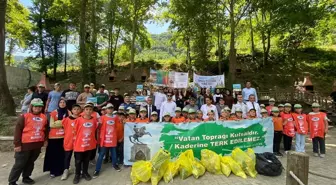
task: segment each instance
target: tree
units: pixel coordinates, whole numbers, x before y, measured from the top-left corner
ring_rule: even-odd
[[[86,52],[87,49],[86,48],[87,35],[86,30],[87,27],[86,22],[86,16],[87,6],[88,0],[81,0],[80,17],[79,37],[80,38],[79,53],[81,63],[82,71],[82,75],[83,81],[84,83],[88,83],[89,81],[88,75],[87,75],[89,71],[88,68],[88,64]]]
[[[7,0],[0,0],[0,89],[1,87],[0,96],[0,113],[4,113],[8,115],[15,115],[15,104],[8,87],[6,74],[5,65],[4,55],[5,53],[5,19],[7,3]]]

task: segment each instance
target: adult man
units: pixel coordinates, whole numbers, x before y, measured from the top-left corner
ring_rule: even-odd
[[[123,106],[126,111],[128,108],[132,108],[135,109],[136,107],[136,105],[132,103],[131,104],[130,97],[128,94],[125,94],[124,101],[125,102],[120,105]]]
[[[157,92],[152,93],[154,94],[154,104],[157,108],[157,111],[159,115],[161,115],[160,113],[161,109],[160,111],[162,103],[166,101],[167,97],[166,96],[163,92],[163,88],[161,87],[159,87],[159,91]]]
[[[124,102],[124,100],[123,96],[119,94],[119,88],[115,88],[114,90],[114,94],[111,95],[109,102],[112,103],[115,109],[118,110],[120,105]]]
[[[220,96],[219,101],[216,106],[219,117],[220,115],[222,110],[226,107],[227,107],[229,106],[225,105],[225,101],[223,97],[221,97]]]
[[[231,113],[235,113],[237,109],[241,109],[242,110],[243,118],[246,118],[247,116],[248,108],[246,104],[243,100],[243,96],[240,94],[238,94],[237,97],[237,103],[233,105],[231,112]]]
[[[167,93],[167,99],[166,101],[162,103],[160,110],[160,121],[162,121],[163,116],[167,114],[165,113],[169,113],[171,117],[174,117],[175,115],[175,111],[177,106],[175,102],[172,99],[172,93]]]
[[[43,102],[40,98],[36,98],[31,101],[31,107],[30,112],[20,116],[17,122],[14,135],[14,141],[15,149],[14,147],[15,155],[15,162],[13,166],[8,179],[9,185],[18,185],[16,184],[22,172],[22,182],[26,184],[33,184],[36,182],[30,178],[30,177],[34,168],[34,163],[38,157],[41,152],[41,149],[45,142],[47,137],[47,120],[46,116],[42,113],[43,109]]]
[[[45,106],[48,99],[48,94],[49,93],[45,92],[45,85],[43,84],[39,84],[37,90],[37,92],[34,92],[32,96],[32,99],[38,98],[42,100],[44,105],[43,108],[42,113],[44,113],[45,109],[46,106]]]
[[[77,99],[77,104],[78,104],[83,108],[85,107],[83,106],[87,103],[87,99],[90,97],[94,97],[93,96],[90,92],[90,86],[87,84],[85,84],[84,87],[84,92],[79,95]]]
[[[154,105],[153,104],[152,98],[151,97],[147,97],[147,101],[146,99],[147,105],[143,107],[146,108],[147,112],[147,114],[148,118],[150,118],[152,112],[156,112],[157,111],[157,107]]]
[[[204,121],[206,119],[208,119],[208,114],[210,111],[214,112],[215,116],[215,120],[218,120],[219,115],[217,111],[217,107],[216,106],[212,104],[212,100],[214,100],[210,97],[206,97],[205,100],[206,104],[202,105],[201,109],[200,109],[203,113],[203,117]]]
[[[190,97],[189,102],[190,103],[183,108],[186,108],[188,110],[192,109],[197,110],[200,108],[196,105],[196,100],[192,97]]]
[[[90,83],[90,94],[91,92],[93,96],[95,96],[97,92],[97,90],[95,88],[95,84],[94,83]]]
[[[100,88],[103,87],[104,89],[104,93],[108,95],[109,97],[109,91],[106,89],[104,88],[106,87],[105,84],[101,84]]]
[[[73,105],[76,104],[77,97],[78,97],[80,93],[76,90],[76,83],[72,82],[69,85],[69,89],[68,89],[64,91],[63,92],[61,96],[63,98],[67,101],[67,109],[70,110],[71,110]]]
[[[251,87],[251,82],[249,81],[246,82],[246,86],[247,87],[243,88],[242,92],[243,98],[245,102],[249,101],[249,97],[252,93],[255,97],[255,102],[258,102],[258,99],[256,89]]]
[[[54,90],[49,93],[48,95],[48,99],[46,103],[45,113],[49,113],[57,109],[58,108],[58,104],[61,98],[61,93],[62,95],[61,88],[61,84],[57,83],[55,83],[54,86]]]
[[[109,95],[108,95],[104,92],[105,90],[105,86],[106,85],[102,84],[99,89],[100,90],[96,93],[97,103],[97,107],[100,111],[101,109],[101,108],[107,104],[109,99]]]
[[[257,110],[256,111],[256,115],[257,117],[261,117],[261,110],[260,106],[255,100],[255,96],[254,94],[250,94],[249,97],[249,101],[247,102],[246,103],[248,110],[253,109]]]

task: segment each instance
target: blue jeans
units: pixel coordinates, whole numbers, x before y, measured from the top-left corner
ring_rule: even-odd
[[[305,152],[305,135],[296,133],[295,140],[296,138],[295,144],[295,148],[296,152]]]
[[[104,147],[100,147],[99,155],[96,165],[96,170],[98,173],[101,169],[101,168],[103,161],[106,151],[106,150],[110,150],[110,152],[112,159],[112,166],[117,166],[116,148],[117,147],[110,147],[108,148]]]

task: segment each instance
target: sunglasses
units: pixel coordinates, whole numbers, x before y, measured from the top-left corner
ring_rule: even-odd
[[[167,97],[172,97],[172,95],[167,95]]]

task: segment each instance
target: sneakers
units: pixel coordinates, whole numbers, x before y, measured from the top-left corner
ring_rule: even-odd
[[[26,184],[35,184],[35,181],[33,180],[29,177],[24,177],[22,180],[23,183]]]
[[[97,178],[99,175],[99,171],[95,171],[93,174],[93,179]]]
[[[317,153],[312,154],[316,157],[319,157],[319,154]]]
[[[67,169],[65,169],[61,178],[61,180],[66,180],[67,179],[69,174],[69,170]]]
[[[9,183],[8,185],[19,185],[15,182],[11,182],[13,183]]]
[[[325,154],[320,154],[320,158],[325,158]]]
[[[73,180],[73,184],[78,184],[80,180],[80,175],[75,175],[75,176]]]
[[[88,174],[87,173],[82,175],[83,177],[86,181],[89,181],[93,178]]]
[[[120,172],[122,170],[118,167],[120,166],[113,166],[113,167],[116,171]]]
[[[55,175],[54,174],[50,174],[50,178],[55,178]]]

